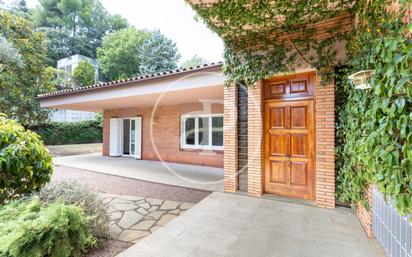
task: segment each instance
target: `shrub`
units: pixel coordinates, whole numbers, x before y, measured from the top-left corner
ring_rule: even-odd
[[[67,204],[80,206],[84,211],[86,216],[89,218],[87,223],[92,233],[97,237],[108,237],[108,228],[110,220],[110,217],[107,211],[106,205],[103,200],[85,186],[72,182],[61,182],[58,184],[51,184],[42,189],[39,193],[39,196],[42,201],[46,203],[52,203],[58,200],[60,200]]]
[[[102,126],[100,121],[96,120],[86,120],[88,121],[70,122],[55,122],[51,121],[33,126],[29,128],[34,131],[40,135],[46,145],[56,145],[73,144],[94,143],[98,143],[102,142]]]
[[[96,83],[95,79],[96,75],[95,69],[93,65],[90,61],[86,60],[84,60],[77,65],[73,72],[73,77],[75,80],[78,86],[86,86],[91,85]]]
[[[15,121],[8,119],[4,115],[0,114],[0,200],[0,204],[6,201],[32,192],[39,189],[50,180],[51,175],[53,171],[52,158],[48,151],[44,146],[37,134],[25,129]]]
[[[0,208],[0,256],[21,257],[39,257],[48,256],[57,257],[80,256],[84,249],[95,244],[95,240],[91,234],[86,224],[87,220],[81,208],[77,206],[67,205],[60,201],[47,205],[42,204],[38,198],[34,197],[33,199],[23,200],[12,202]]]

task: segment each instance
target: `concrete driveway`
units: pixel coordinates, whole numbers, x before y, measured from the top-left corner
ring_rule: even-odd
[[[177,257],[185,256],[244,257],[257,256],[297,257],[384,257],[375,240],[367,238],[367,237],[353,211],[346,208],[338,208],[334,210],[328,210],[292,203],[218,192],[214,192],[184,214],[166,225],[120,254],[116,257],[172,256]]]
[[[171,163],[163,163],[158,161],[138,160],[126,157],[109,157],[103,156],[100,154],[92,154],[58,157],[54,157],[54,164],[108,174],[114,175],[146,181],[164,184],[210,191],[223,191],[223,169],[203,166]]]

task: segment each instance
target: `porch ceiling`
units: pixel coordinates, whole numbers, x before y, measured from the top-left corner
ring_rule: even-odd
[[[201,100],[219,99],[223,99],[224,81],[224,76],[219,72],[195,74],[188,77],[171,80],[167,80],[147,82],[109,88],[102,88],[97,90],[80,92],[66,95],[62,95],[40,99],[41,106],[53,109],[64,109],[85,111],[100,112],[104,110],[137,107],[141,108],[154,106],[155,104],[162,105],[167,105],[197,102]]]

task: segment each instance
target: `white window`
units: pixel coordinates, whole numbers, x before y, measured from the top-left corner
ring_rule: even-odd
[[[182,116],[182,121],[181,142],[182,148],[203,149],[219,150],[223,150],[223,114],[213,114],[211,115],[188,115]]]

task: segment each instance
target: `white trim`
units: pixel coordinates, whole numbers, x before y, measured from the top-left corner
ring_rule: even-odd
[[[47,98],[39,99],[41,107],[47,108],[64,109],[71,109],[66,107],[66,105],[77,106],[79,110],[89,110],[88,106],[91,106],[91,103],[98,102],[100,106],[107,100],[122,100],[123,98],[143,96],[153,97],[155,103],[159,96],[165,92],[169,93],[176,92],[183,92],[188,90],[215,87],[223,88],[225,77],[221,72],[213,71],[209,71],[205,72],[199,72],[178,80],[174,77],[172,78],[150,81],[131,83],[127,87],[119,86],[103,88],[96,90],[87,91]],[[99,108],[93,111],[100,111],[104,109],[103,107],[99,107]]]
[[[134,118],[135,122],[135,132],[134,153],[134,158],[138,159],[142,159],[142,117],[136,117]]]
[[[140,117],[129,117],[115,118],[119,123],[119,131],[120,135],[118,136],[119,140],[118,144],[119,150],[118,148],[119,154],[116,156],[128,157],[137,159],[141,159],[141,155],[142,151],[141,147],[142,143],[142,117],[138,116]],[[129,154],[124,154],[124,133],[123,124],[124,120],[129,120]],[[132,120],[136,121],[135,122],[135,140],[134,144],[135,144],[134,154],[131,153],[131,142]],[[140,118],[140,131],[137,131],[137,122]],[[139,139],[139,143],[138,141],[137,139]],[[135,150],[138,149],[138,151]]]
[[[110,121],[109,150],[109,155],[112,156],[121,156],[122,154],[122,127],[122,120],[118,118],[111,118]]]
[[[224,149],[223,145],[221,146],[213,146],[212,143],[212,134],[213,130],[212,123],[212,118],[215,117],[221,117],[223,120],[223,114],[200,114],[192,115],[194,114],[190,114],[188,115],[182,115],[181,118],[181,129],[180,133],[181,137],[180,143],[182,149],[189,149],[212,150],[222,150]],[[199,140],[198,136],[199,130],[199,118],[209,118],[208,121],[208,141],[209,139],[208,145],[199,145]],[[193,145],[189,145],[185,143],[186,141],[186,124],[185,120],[188,118],[194,118],[195,120],[195,132],[194,130],[195,144]],[[222,133],[223,131],[223,125],[222,127]]]

